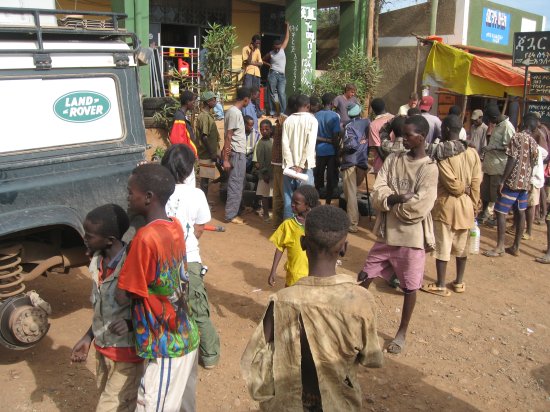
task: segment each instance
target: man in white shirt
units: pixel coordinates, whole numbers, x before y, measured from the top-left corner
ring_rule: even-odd
[[[418,107],[417,106],[419,101],[418,95],[416,92],[412,92],[409,97],[409,99],[408,104],[407,104],[400,106],[399,110],[398,111],[398,115],[403,116],[407,116],[408,112],[409,109]]]
[[[289,116],[283,124],[282,139],[282,153],[283,157],[282,161],[283,173],[284,219],[292,217],[291,201],[293,192],[299,186],[303,184],[314,185],[313,169],[315,166],[315,148],[318,130],[318,120],[309,112],[310,106],[310,100],[308,96],[304,95],[299,95],[297,99],[297,112]],[[303,180],[291,177],[284,173],[288,169],[307,176],[307,180]]]

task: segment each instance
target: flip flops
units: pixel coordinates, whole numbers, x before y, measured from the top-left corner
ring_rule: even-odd
[[[452,285],[453,289],[455,293],[464,293],[465,291],[465,284],[464,282],[460,283],[453,282]]]
[[[444,297],[448,297],[452,294],[451,293],[446,287],[440,287],[435,284],[437,283],[429,283],[421,288],[422,291],[440,296]]]
[[[492,250],[488,250],[484,252],[483,251],[483,256],[490,257],[500,257],[504,256],[505,252],[499,252]]]
[[[397,342],[394,338],[388,345],[386,349],[388,353],[395,354],[397,354],[401,353],[404,348],[405,345],[404,342]]]
[[[535,261],[542,264],[550,264],[550,257],[543,256],[541,257],[537,257],[536,256]]]

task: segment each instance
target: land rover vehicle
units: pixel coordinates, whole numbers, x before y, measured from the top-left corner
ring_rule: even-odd
[[[49,305],[35,293],[29,293],[28,283],[49,271],[68,272],[69,268],[86,264],[82,222],[87,212],[101,204],[116,203],[126,208],[126,182],[131,170],[144,157],[146,142],[140,98],[136,54],[140,45],[136,35],[120,28],[119,23],[126,15],[100,12],[77,12],[81,17],[66,17],[76,11],[10,8],[0,8],[0,331],[0,344],[12,349],[27,349],[35,344],[47,334]]]

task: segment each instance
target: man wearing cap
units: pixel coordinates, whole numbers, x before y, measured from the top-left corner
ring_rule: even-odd
[[[434,100],[433,97],[428,95],[429,96],[423,96],[420,102],[419,107],[422,116],[428,121],[429,127],[429,131],[426,137],[426,144],[430,144],[436,139],[441,138],[441,120],[436,116],[429,113],[433,105]]]
[[[326,200],[326,204],[330,204],[333,197],[334,189],[338,183],[337,148],[339,144],[340,120],[339,116],[332,109],[332,103],[335,97],[334,93],[325,93],[321,99],[323,108],[314,114],[318,122],[318,130],[315,150],[316,154],[316,164],[314,176],[315,186],[319,192],[321,188],[326,187]],[[326,172],[326,186],[325,185],[325,170]]]
[[[219,149],[221,142],[220,136],[211,110],[216,106],[217,102],[216,95],[210,91],[206,91],[201,96],[201,100],[203,104],[203,108],[197,117],[195,127],[195,134],[198,138],[198,155],[200,164],[209,165],[214,166],[217,159]],[[200,180],[200,187],[207,197],[208,194],[209,178],[205,176],[204,170],[199,170]]]
[[[481,197],[483,205],[482,214],[482,220],[488,219],[492,213],[492,208],[497,199],[499,188],[508,158],[506,151],[512,137],[515,133],[515,129],[513,125],[506,116],[500,113],[498,106],[493,104],[486,107],[485,113],[490,123],[494,124],[494,128],[491,135],[489,143],[482,149],[482,155],[483,161],[482,166],[482,170],[484,174],[481,189]]]
[[[487,144],[487,133],[488,127],[483,121],[483,110],[477,109],[473,111],[471,116],[472,124],[468,141],[471,147],[475,148],[481,157],[482,150]]]
[[[375,150],[373,168],[373,173],[376,175],[382,166],[384,157],[384,155],[381,150],[381,143],[380,130],[384,125],[393,119],[394,115],[386,112],[385,107],[385,102],[380,98],[374,98],[371,103],[371,107],[375,115],[375,119],[370,124],[368,136],[369,148],[373,148]]]

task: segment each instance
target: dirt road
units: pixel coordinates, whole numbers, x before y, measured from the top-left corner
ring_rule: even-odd
[[[550,299],[550,267],[533,262],[545,244],[543,226],[536,226],[534,240],[524,241],[521,257],[508,256],[492,259],[476,255],[469,259],[465,279],[467,286],[466,293],[445,298],[421,293],[411,323],[407,346],[401,355],[385,354],[385,365],[382,369],[361,371],[365,411],[550,411],[550,327],[548,314]],[[225,233],[206,233],[201,240],[201,255],[210,269],[206,277],[211,303],[211,316],[219,329],[222,345],[221,363],[215,370],[199,370],[198,411],[256,411],[257,405],[249,399],[239,368],[239,360],[247,341],[264,310],[268,297],[274,291],[266,283],[274,249],[267,240],[272,228],[257,216],[248,215],[250,226],[230,226]],[[71,347],[89,327],[91,313],[89,301],[90,281],[84,270],[73,270],[70,275],[51,275],[30,285],[52,304],[54,311],[48,336],[34,348],[20,353],[0,348],[0,411],[93,411],[97,397],[94,378],[95,360],[93,353],[84,365],[70,364],[69,357]],[[380,338],[385,345],[396,331],[401,313],[402,295],[377,281],[372,289],[378,308]],[[373,242],[370,219],[363,218],[360,232],[349,236],[348,255],[343,259],[342,272],[353,274],[359,270]],[[494,245],[496,230],[482,227],[482,250]],[[426,266],[427,282],[435,277],[435,261],[429,257]],[[223,215],[223,205],[217,204],[213,222],[218,225]],[[449,266],[448,280],[454,280],[454,264]],[[284,284],[281,264],[277,288]]]

